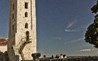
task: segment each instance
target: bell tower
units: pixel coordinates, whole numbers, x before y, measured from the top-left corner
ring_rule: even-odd
[[[37,47],[36,43],[37,45],[36,38],[36,11],[35,0],[10,0],[10,6],[9,21],[9,32],[8,47],[8,52],[10,61],[15,61],[18,57],[20,61],[21,60],[31,60],[32,58],[31,54],[34,53],[38,52],[37,51]]]

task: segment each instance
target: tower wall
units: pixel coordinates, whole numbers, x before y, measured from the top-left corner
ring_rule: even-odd
[[[10,16],[9,20],[10,18],[9,23],[9,38],[8,47],[9,55],[11,59],[16,56],[17,54],[19,57],[19,59],[27,60],[31,60],[32,59],[31,55],[32,53],[36,53],[37,52],[36,43],[37,45],[36,38],[36,13],[35,0],[10,0]],[[13,52],[13,53],[10,52],[14,51]],[[12,55],[13,57],[11,57]]]

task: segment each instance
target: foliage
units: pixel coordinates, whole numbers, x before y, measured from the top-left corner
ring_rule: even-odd
[[[94,47],[98,48],[98,13],[95,17],[94,23],[90,25],[87,29],[86,33],[85,34],[85,41],[89,43],[94,45]],[[92,13],[97,13],[98,11],[98,2],[97,0],[97,4],[92,7],[91,9]]]

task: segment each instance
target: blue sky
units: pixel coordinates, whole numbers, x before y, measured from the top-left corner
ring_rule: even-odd
[[[98,50],[91,45],[87,43],[82,39],[84,39],[84,35],[86,31],[86,28],[92,23],[93,23],[94,18],[94,14],[92,14],[90,8],[95,4],[97,0],[37,0],[36,4],[37,10],[37,32],[38,48],[38,52],[40,52],[40,53],[48,55],[57,54],[63,53],[69,55],[96,55],[96,53]],[[8,33],[8,22],[9,4],[9,0],[0,0],[0,37],[7,37]]]

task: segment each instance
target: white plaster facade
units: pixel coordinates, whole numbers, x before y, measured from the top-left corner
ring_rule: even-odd
[[[3,52],[3,54],[6,50],[7,52],[7,39],[5,38],[0,38],[0,52]]]
[[[2,45],[4,46],[0,46],[0,51],[4,53],[6,50],[7,52],[7,45]]]
[[[36,49],[37,45],[35,44],[37,44],[36,39],[36,13],[35,0],[10,0],[10,8],[9,23],[9,31],[8,46],[8,52],[10,61],[15,61],[16,57],[19,56],[19,60],[31,60],[32,58],[31,54],[34,53],[38,52],[37,51],[37,47]]]

